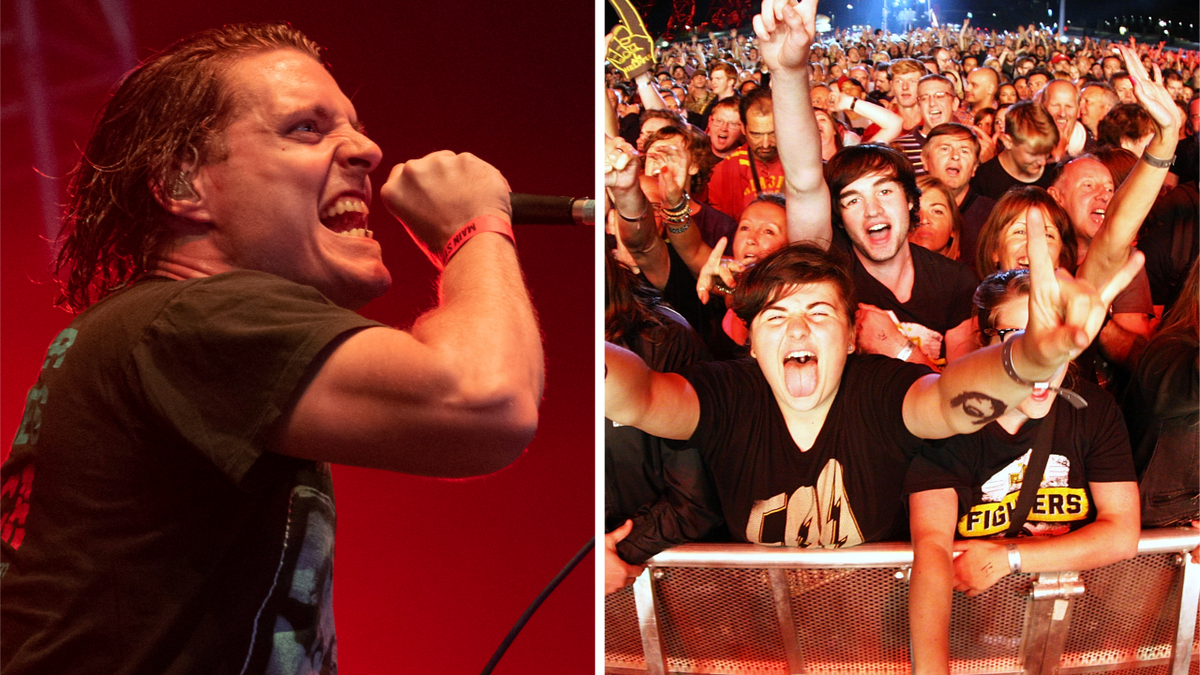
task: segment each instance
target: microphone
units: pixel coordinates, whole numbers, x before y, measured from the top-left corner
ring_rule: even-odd
[[[595,199],[589,199],[510,193],[513,224],[576,225],[595,225]]]

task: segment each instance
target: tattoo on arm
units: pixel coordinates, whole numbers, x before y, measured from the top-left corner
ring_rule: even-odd
[[[1000,417],[1006,410],[1006,405],[1001,401],[979,392],[963,392],[951,400],[951,406],[956,407],[962,407],[963,412],[970,417],[975,418],[972,424],[979,425],[986,424]]]

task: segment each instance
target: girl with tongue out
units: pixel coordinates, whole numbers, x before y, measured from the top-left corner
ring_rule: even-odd
[[[939,376],[924,366],[877,355],[854,354],[853,289],[840,254],[802,243],[790,245],[765,258],[743,276],[733,296],[733,309],[749,327],[752,359],[697,364],[676,374],[652,373],[634,354],[606,344],[605,417],[659,437],[689,441],[686,446],[698,448],[714,479],[725,518],[735,538],[770,545],[837,547],[907,537],[900,477],[925,440],[974,433],[1029,397],[1038,383],[1047,383],[1097,335],[1112,297],[1127,284],[1142,260],[1138,253],[1099,290],[1053,268],[1041,212],[1033,208],[1028,219],[1031,277],[1026,333],[969,354],[949,364]]]

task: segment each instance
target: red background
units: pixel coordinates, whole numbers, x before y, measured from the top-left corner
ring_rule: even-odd
[[[335,593],[341,672],[479,672],[523,609],[594,532],[593,228],[517,226],[518,249],[544,329],[547,359],[546,394],[537,439],[514,465],[492,476],[464,481],[441,481],[346,467],[334,469],[339,514]],[[287,20],[325,47],[335,75],[385,156],[372,178],[377,190],[393,164],[440,149],[472,152],[500,168],[515,192],[593,197],[593,5],[589,2],[484,3],[450,0],[423,4],[378,0],[343,2],[282,1],[181,3],[129,0],[136,59],[141,59],[194,31],[236,21]],[[115,50],[94,3],[34,2],[45,58],[45,80],[75,86],[52,92],[52,128],[57,167],[35,167],[26,103],[27,60],[6,37],[0,77],[3,102],[0,279],[0,380],[0,435],[7,453],[49,341],[71,318],[52,306],[55,295],[37,196],[38,181],[53,181],[61,196],[62,180],[39,176],[34,169],[62,176],[76,160],[93,115],[124,68],[103,70]],[[541,608],[497,667],[496,673],[594,671],[594,554],[588,556]],[[362,313],[392,325],[405,326],[434,302],[433,270],[383,208],[370,216],[395,281],[392,290]],[[13,2],[6,2],[1,19],[7,33],[18,28]]]

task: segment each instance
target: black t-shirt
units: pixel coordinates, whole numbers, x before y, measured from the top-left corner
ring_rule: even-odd
[[[979,235],[990,214],[996,203],[994,199],[980,194],[969,188],[967,196],[960,208],[962,215],[962,225],[960,235],[959,260],[977,275],[979,270],[975,270],[975,260]]]
[[[907,523],[901,501],[902,478],[910,458],[925,442],[909,433],[902,416],[903,399],[914,381],[931,371],[925,366],[874,355],[851,355],[847,359],[838,391],[812,449],[802,452],[792,439],[779,406],[756,360],[696,364],[680,372],[697,391],[701,417],[688,445],[699,449],[711,471],[730,532],[738,540],[761,544],[812,547],[839,547],[874,541],[906,539]]]
[[[909,243],[914,269],[914,279],[909,301],[900,303],[890,289],[873,277],[853,252],[852,244],[844,229],[836,228],[834,243],[842,248],[850,262],[857,302],[872,304],[883,310],[893,311],[909,339],[933,361],[945,358],[944,334],[970,318],[974,292],[980,280],[966,265]]]
[[[1052,172],[1045,168],[1039,179],[1031,183],[1025,183],[1012,176],[1002,167],[998,155],[979,166],[970,184],[970,189],[982,195],[998,201],[1002,195],[1014,186],[1032,185],[1048,189],[1052,183]]]
[[[1059,398],[1055,400],[1056,418],[1052,448],[1033,508],[1021,535],[1059,535],[1094,522],[1096,515],[1088,482],[1116,482],[1136,480],[1130,446],[1119,409],[1110,394],[1089,382],[1076,379],[1071,388],[1090,404],[1080,411]],[[1041,420],[1028,420],[1016,434],[1010,435],[995,421],[974,434],[957,436],[931,443],[911,464],[905,483],[905,494],[937,489],[955,488],[959,504],[956,538],[1002,536],[1009,526],[1009,512],[1015,505]]]
[[[696,449],[669,449],[664,440],[631,427],[617,425],[605,418],[605,530],[610,531],[632,518],[634,522],[633,530],[616,546],[620,558],[631,564],[643,564],[646,559],[671,546],[703,538],[721,522],[719,507],[711,479]],[[674,372],[692,363],[711,360],[702,341],[679,315],[672,310],[660,307],[659,312],[664,324],[647,328],[643,333],[626,338],[623,345],[638,354],[653,371]]]
[[[663,299],[682,315],[700,336],[714,358],[722,360],[741,357],[747,350],[742,346],[737,344],[723,331],[722,322],[727,309],[719,296],[711,296],[707,304],[701,303],[696,291],[696,279],[672,245],[667,244],[670,266],[667,283],[661,290]]]
[[[315,290],[260,272],[232,272],[191,281],[146,280],[103,300],[78,316],[52,343],[9,458],[0,471],[4,487],[0,505],[3,534],[2,619],[4,672],[201,673],[336,670],[336,644],[330,595],[335,514],[329,465],[266,452],[268,435],[333,342],[348,332],[378,324],[333,305]]]

